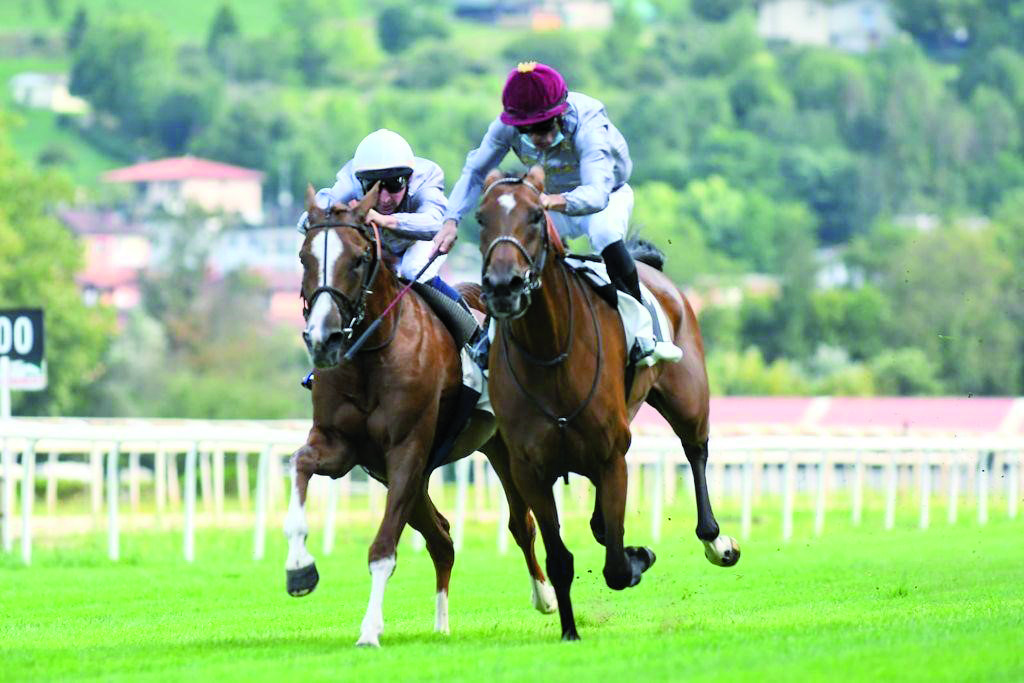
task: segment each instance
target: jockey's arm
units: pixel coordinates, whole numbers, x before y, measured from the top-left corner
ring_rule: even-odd
[[[447,210],[444,216],[445,222],[451,221],[456,224],[461,221],[465,214],[475,206],[482,190],[483,182],[487,174],[500,163],[511,147],[515,129],[502,123],[496,118],[489,127],[479,147],[471,151],[467,156],[463,170],[449,197]]]
[[[424,240],[433,238],[439,230],[447,205],[442,185],[438,186],[429,186],[421,188],[414,197],[409,198],[415,211],[391,214],[380,218],[391,219],[381,223],[381,227],[398,229],[417,234]]]
[[[577,136],[577,150],[579,154],[581,184],[573,190],[562,195],[551,195],[562,198],[565,207],[551,206],[551,210],[560,210],[569,215],[585,215],[599,212],[606,208],[610,195],[614,188],[614,163],[606,127],[597,126],[580,132]]]

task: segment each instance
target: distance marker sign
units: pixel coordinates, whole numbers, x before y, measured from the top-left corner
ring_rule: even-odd
[[[47,382],[44,354],[44,321],[42,309],[8,309],[0,311],[0,356],[7,356],[10,360],[10,373],[9,380],[11,389],[35,391],[45,389]]]

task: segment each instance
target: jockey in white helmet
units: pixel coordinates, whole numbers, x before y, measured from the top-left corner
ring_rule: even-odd
[[[447,205],[443,171],[435,162],[415,156],[408,142],[399,134],[386,129],[379,129],[365,137],[357,146],[354,157],[337,172],[335,185],[316,192],[315,200],[318,206],[325,209],[338,202],[354,205],[376,184],[380,185],[377,205],[368,212],[367,219],[380,227],[383,245],[400,259],[396,271],[403,278],[412,279],[427,263],[433,251],[432,237],[438,232]],[[455,300],[459,300],[458,294],[437,275],[446,256],[442,255],[435,260],[419,280],[433,286]],[[307,219],[304,213],[299,222],[299,229],[305,232]],[[404,234],[400,236],[393,230],[401,230]],[[421,239],[412,239],[408,234],[413,234]]]

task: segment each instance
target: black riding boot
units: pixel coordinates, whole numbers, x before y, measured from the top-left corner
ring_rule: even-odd
[[[634,260],[622,240],[609,244],[601,253],[607,268],[609,278],[617,289],[630,295],[643,305],[651,316],[653,331],[657,339],[661,337],[656,314],[652,307],[645,302],[641,295],[637,270]],[[629,363],[633,364],[650,355],[654,352],[654,340],[637,338],[633,348],[629,350]]]
[[[638,276],[634,260],[621,239],[607,246],[601,253],[607,268],[609,277],[616,288],[632,296],[639,301],[642,301],[640,292]]]

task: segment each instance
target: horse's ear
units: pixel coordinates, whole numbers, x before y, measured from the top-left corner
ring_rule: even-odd
[[[526,174],[526,179],[530,181],[535,187],[542,192],[544,192],[545,173],[543,167],[539,165],[533,165]]]
[[[352,210],[359,222],[364,221],[368,212],[376,206],[379,195],[379,183],[378,181],[356,206]]]
[[[495,182],[505,177],[505,175],[499,168],[495,168],[490,171],[486,177],[484,183],[484,188],[487,188]]]
[[[311,183],[308,183],[306,193],[306,207],[307,211],[311,210],[316,207],[315,200],[315,192],[313,187]]]

